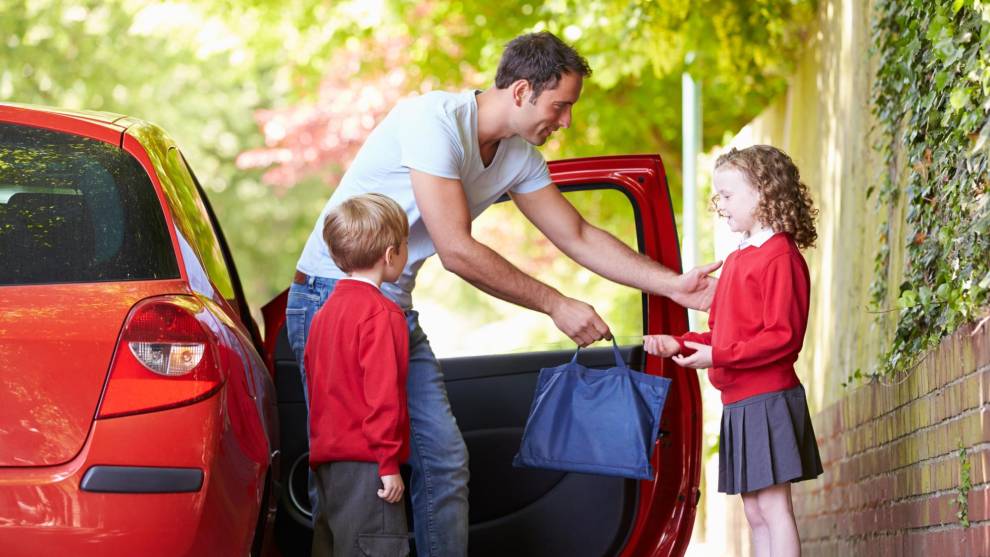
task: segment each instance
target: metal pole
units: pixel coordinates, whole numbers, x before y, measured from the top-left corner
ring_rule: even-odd
[[[701,146],[701,127],[700,82],[696,82],[688,70],[682,74],[682,223],[683,227],[681,253],[683,268],[687,271],[697,265],[697,218],[696,214],[697,196],[697,159]],[[699,318],[698,312],[688,311],[692,330],[696,328]],[[695,55],[691,51],[686,58],[686,64],[689,68]]]

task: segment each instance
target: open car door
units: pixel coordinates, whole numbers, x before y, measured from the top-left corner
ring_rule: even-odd
[[[599,277],[586,278],[576,266],[565,269],[571,288],[564,293],[594,305],[613,329],[629,367],[673,379],[660,426],[662,434],[651,459],[656,475],[650,482],[602,476],[513,468],[540,369],[569,361],[575,347],[565,337],[533,340],[529,346],[512,345],[510,338],[534,318],[544,332],[554,326],[546,317],[512,305],[521,315],[498,325],[466,327],[463,322],[450,326],[450,317],[471,314],[473,296],[457,296],[458,290],[442,281],[459,280],[440,270],[433,285],[427,280],[429,261],[420,272],[413,305],[422,312],[420,320],[442,365],[450,401],[470,454],[470,556],[654,556],[683,555],[690,539],[699,493],[701,441],[701,403],[697,374],[679,369],[673,362],[644,354],[642,334],[679,334],[687,330],[687,311],[668,299],[627,289],[612,295],[589,283],[592,279],[612,285]],[[607,229],[632,247],[679,273],[681,268],[675,221],[663,166],[657,155],[576,158],[548,164],[555,183],[589,222]],[[284,555],[309,555],[305,409],[298,370],[284,331],[285,292],[264,308],[268,347],[278,389],[283,457],[282,497],[276,531]],[[527,270],[512,246],[524,250],[542,241],[550,251],[538,249],[541,268],[574,265],[533,230],[518,237],[506,232],[503,224],[519,212],[506,197],[475,220],[474,235]],[[585,366],[607,368],[614,364],[611,346],[581,350],[580,360]],[[441,307],[427,298],[431,289],[443,297]],[[535,276],[558,288],[552,278],[530,269]],[[488,308],[482,313],[489,317],[501,310]],[[460,344],[445,341],[456,336]]]

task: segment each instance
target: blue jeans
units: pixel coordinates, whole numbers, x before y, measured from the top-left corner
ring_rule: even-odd
[[[466,556],[468,541],[468,455],[466,447],[451,410],[440,366],[418,321],[418,313],[410,310],[406,313],[410,339],[410,359],[407,386],[407,399],[411,431],[409,464],[413,470],[409,490],[412,504],[414,532],[418,556],[455,557]],[[303,360],[306,339],[314,314],[326,302],[337,280],[311,276],[307,284],[292,284],[289,291],[286,313],[286,324],[288,337],[298,362],[308,409],[308,392]],[[319,511],[318,497],[311,481],[310,495],[315,517]]]

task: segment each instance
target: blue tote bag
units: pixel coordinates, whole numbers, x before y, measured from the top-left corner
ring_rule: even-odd
[[[598,474],[644,480],[654,479],[650,458],[658,433],[660,419],[671,379],[642,373],[626,367],[613,338],[615,367],[605,370],[587,368],[577,362],[578,350],[570,362],[556,367],[541,369],[519,452],[513,460],[513,466]]]

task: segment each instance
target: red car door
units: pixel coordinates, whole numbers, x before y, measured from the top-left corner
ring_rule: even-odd
[[[672,362],[644,354],[640,334],[681,333],[688,329],[687,311],[664,297],[643,294],[629,309],[642,317],[642,328],[619,338],[624,358],[632,368],[673,378],[652,463],[657,474],[651,482],[607,477],[512,468],[511,461],[518,447],[540,368],[558,365],[571,357],[573,348],[493,354],[492,341],[481,343],[471,355],[441,359],[451,405],[470,451],[470,554],[474,556],[516,555],[663,556],[684,554],[690,538],[700,492],[701,402],[697,374],[680,371]],[[657,155],[582,158],[549,163],[553,180],[575,206],[584,192],[614,191],[628,200],[628,219],[636,225],[629,242],[670,269],[680,272],[679,244],[663,164]],[[288,555],[308,552],[306,477],[305,411],[297,367],[284,333],[285,292],[264,308],[267,337],[265,342],[278,390],[283,458],[283,494],[276,526],[278,541]],[[581,350],[584,365],[608,367],[612,357],[611,347]]]

